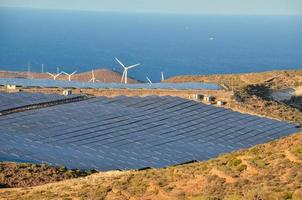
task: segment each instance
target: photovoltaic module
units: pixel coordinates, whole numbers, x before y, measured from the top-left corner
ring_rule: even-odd
[[[63,165],[69,168],[108,170],[119,169],[137,169],[149,167],[162,167],[189,162],[194,160],[201,161],[215,157],[222,153],[226,153],[273,140],[300,131],[296,124],[235,112],[231,110],[184,99],[176,97],[166,96],[130,97],[121,96],[113,98],[101,97],[91,98],[87,100],[36,109],[0,116],[0,161],[16,161],[42,163],[47,163],[53,165]],[[17,93],[15,100],[21,99]]]

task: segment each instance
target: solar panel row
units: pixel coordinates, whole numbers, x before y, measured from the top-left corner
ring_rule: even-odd
[[[64,96],[57,94],[51,94],[51,95],[40,93],[33,93],[20,92],[16,93],[0,93],[0,114],[2,110],[3,111],[8,110],[15,108],[19,108],[25,106],[32,105],[49,102],[55,101],[72,98],[73,98],[79,95],[74,95]]]
[[[23,160],[35,162],[45,162],[55,165],[63,165],[73,168],[93,168],[101,170],[124,169],[136,169],[148,167],[161,167],[188,162],[192,160],[203,160],[211,158],[220,154],[236,150],[272,140],[299,131],[295,124],[239,113],[223,108],[169,96],[161,97],[156,96],[142,97],[129,97],[122,96],[113,98],[99,97],[83,101],[12,114],[0,117],[0,160]]]
[[[0,85],[14,85],[28,87],[34,87],[32,86],[41,87],[47,87],[70,88],[89,88],[120,89],[181,89],[179,90],[193,89],[191,90],[198,89],[219,90],[220,88],[218,85],[210,83],[158,83],[148,84],[144,83],[138,84],[132,84],[110,83],[95,83],[87,82],[65,81],[60,80],[38,79],[30,79],[10,78],[0,78]]]

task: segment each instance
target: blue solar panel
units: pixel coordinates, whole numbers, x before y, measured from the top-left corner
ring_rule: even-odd
[[[202,160],[211,158],[219,154],[228,152],[265,142],[299,131],[295,124],[243,114],[226,109],[174,97],[128,97],[123,96],[114,98],[99,97],[83,101],[32,110],[0,116],[0,160],[11,161],[19,160],[33,162],[45,162],[55,165],[63,165],[73,168],[97,169],[101,170],[124,169],[135,169],[147,167],[160,167],[187,162],[193,160]],[[20,98],[20,94],[15,97]]]
[[[110,83],[93,83],[87,82],[65,81],[58,80],[42,79],[30,79],[10,78],[0,78],[0,85],[14,85],[26,87],[34,87],[32,86],[41,87],[47,87],[70,88],[95,88],[114,89],[112,88],[121,89],[173,89],[186,90],[191,89],[193,90],[198,89],[219,90],[220,88],[218,85],[210,83],[158,83],[148,84],[144,83],[138,84],[132,84]]]
[[[19,108],[26,106],[33,105],[50,102],[61,100],[75,98],[73,97],[77,97],[80,95],[75,95],[63,96],[56,94],[50,94],[50,95],[39,93],[28,93],[22,92],[12,93],[8,93],[0,92],[0,113],[9,110]]]

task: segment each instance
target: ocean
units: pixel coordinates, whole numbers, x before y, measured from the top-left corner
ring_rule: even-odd
[[[276,69],[302,69],[302,16],[254,16],[210,15],[160,14],[122,13],[55,10],[12,8],[0,8],[0,70],[27,70],[30,62],[31,71],[41,72],[41,64],[44,64],[44,71],[55,72],[57,67],[68,72],[76,71],[81,72],[99,68],[107,68],[121,72],[123,68],[114,60],[115,56],[127,65],[141,63],[141,66],[129,70],[129,76],[146,82],[146,76],[155,82],[160,80],[160,73],[164,72],[166,78],[177,75],[237,73],[267,71]]]

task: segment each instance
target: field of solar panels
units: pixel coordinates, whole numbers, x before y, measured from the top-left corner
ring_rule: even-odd
[[[103,97],[85,98],[74,101],[65,101],[75,96],[67,96],[26,93],[0,93],[0,100],[0,148],[0,161],[17,161],[22,162],[45,163],[72,168],[105,170],[124,169],[136,169],[171,166],[189,162],[205,160],[215,157],[220,154],[237,150],[273,140],[300,131],[296,124],[235,112],[231,110],[175,97],[167,96],[129,97],[121,96],[113,98]],[[43,104],[47,101],[50,106],[31,106]],[[20,111],[19,107],[28,108]],[[50,102],[59,102],[54,105]],[[9,109],[9,113],[5,112]]]

